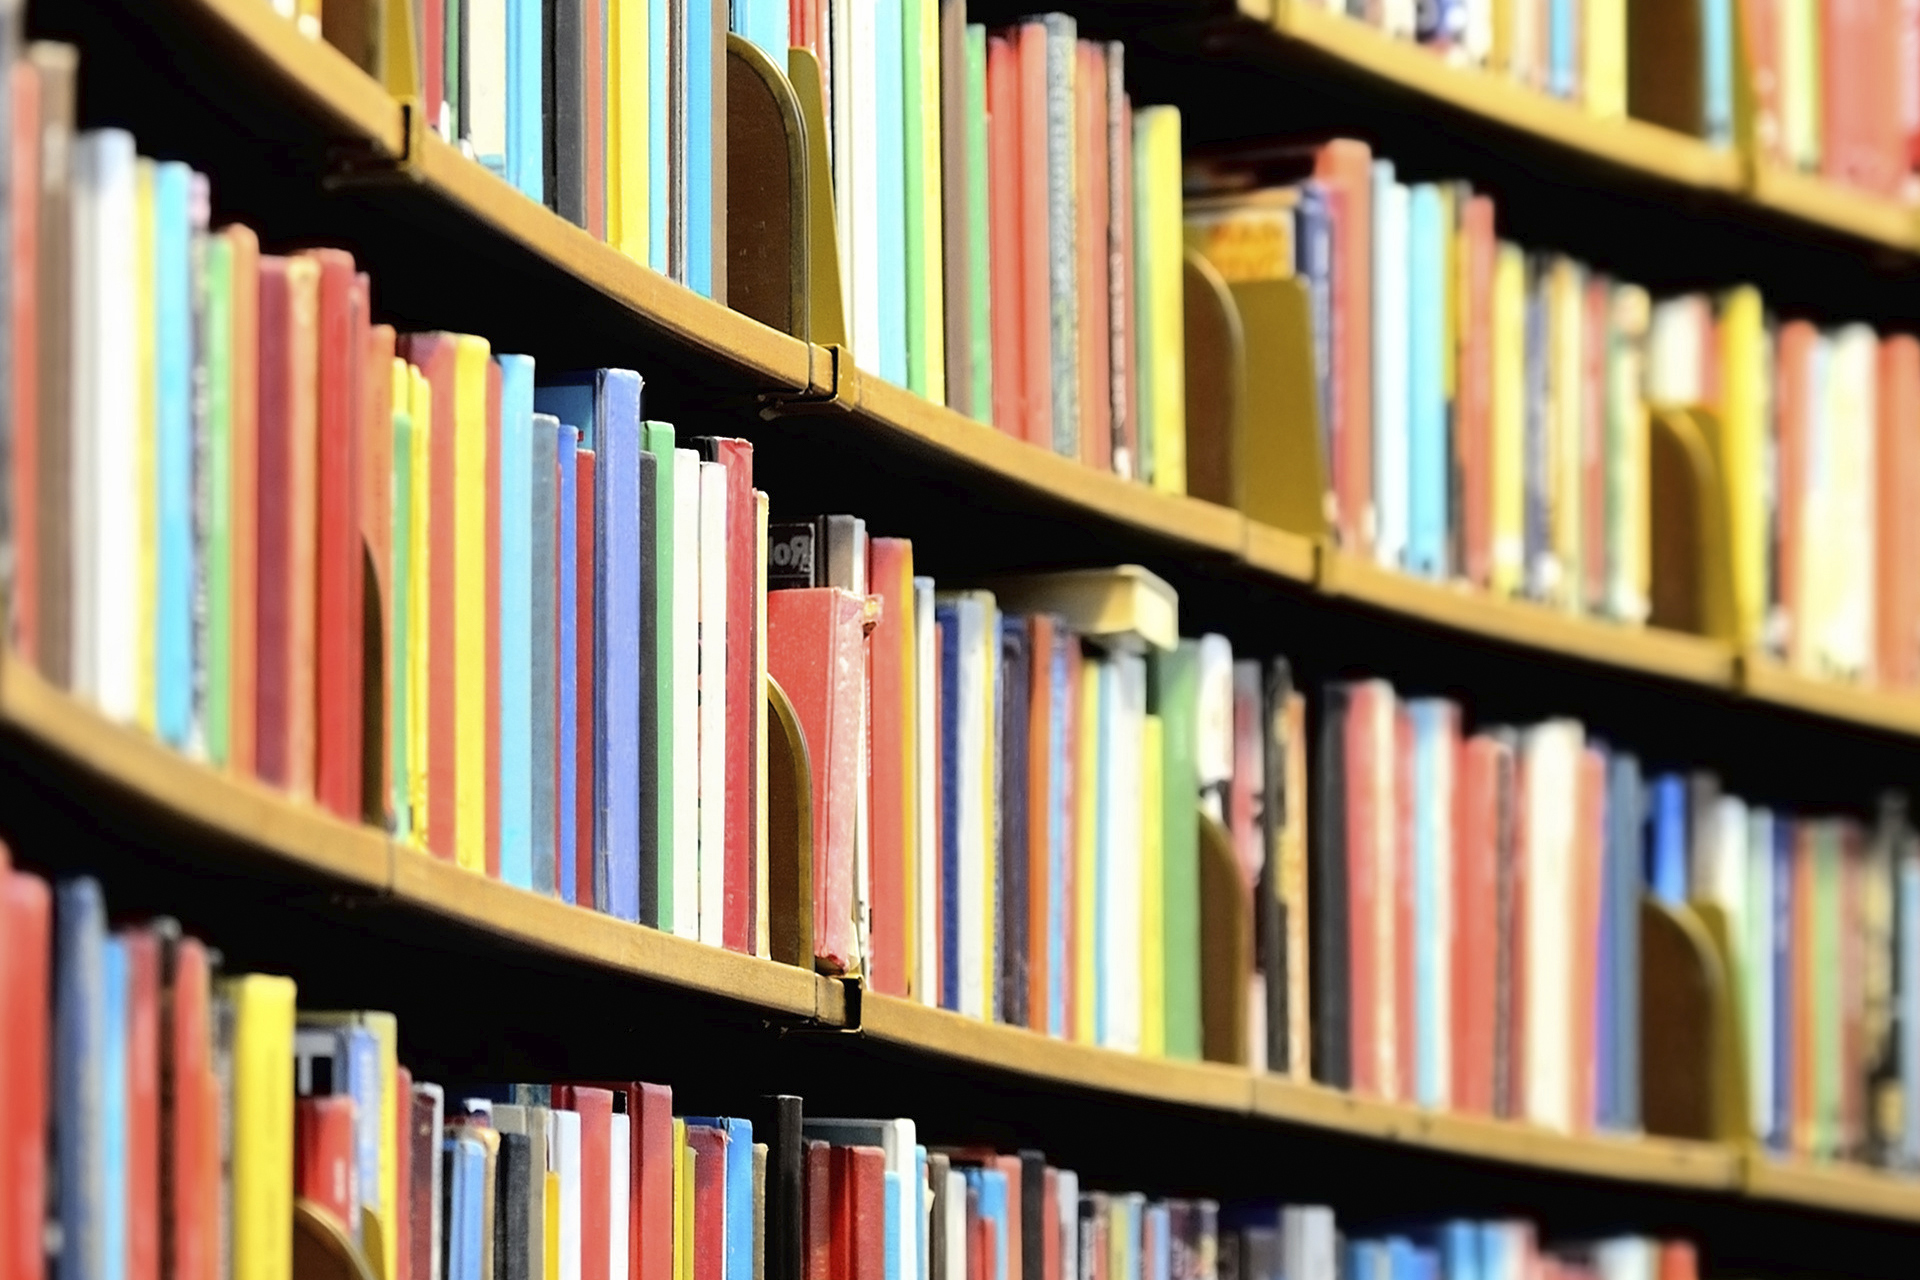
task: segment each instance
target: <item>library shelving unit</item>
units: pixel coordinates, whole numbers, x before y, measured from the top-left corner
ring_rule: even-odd
[[[208,168],[221,204],[279,242],[321,238],[350,247],[375,274],[379,307],[399,324],[470,328],[579,365],[605,357],[645,369],[667,414],[733,414],[761,451],[775,499],[847,496],[854,510],[901,501],[899,527],[936,568],[972,548],[978,569],[1088,547],[1151,565],[1224,619],[1277,609],[1294,629],[1360,637],[1352,661],[1380,666],[1406,647],[1499,663],[1519,654],[1555,690],[1592,703],[1623,687],[1665,714],[1729,726],[1764,725],[1777,743],[1811,730],[1891,781],[1920,754],[1920,700],[1800,679],[1715,639],[1599,622],[1400,576],[1210,502],[1155,492],[1027,445],[858,370],[839,350],[790,337],[679,287],[600,243],[469,161],[330,46],[304,38],[262,0],[49,0],[28,15],[35,34],[73,38],[82,47],[82,123],[134,125],[145,144]],[[1196,1154],[1219,1142],[1252,1143],[1253,1163],[1302,1190],[1334,1177],[1357,1196],[1406,1205],[1437,1176],[1472,1204],[1574,1223],[1678,1228],[1755,1271],[1853,1259],[1843,1270],[1894,1275],[1901,1231],[1920,1221],[1920,1182],[1864,1170],[1798,1167],[1729,1142],[1577,1135],[1365,1098],[1236,1067],[1133,1056],[974,1020],[774,962],[725,952],[516,890],[187,759],[98,713],[11,658],[0,659],[0,756],[11,766],[5,806],[17,826],[34,827],[55,807],[61,833],[140,839],[128,875],[176,878],[149,893],[176,913],[181,892],[261,955],[282,959],[347,938],[348,959],[305,959],[334,989],[410,1002],[401,1026],[459,1031],[432,983],[452,975],[564,974],[584,980],[617,1025],[596,1049],[545,1018],[539,981],[500,1007],[532,1023],[510,1053],[557,1048],[574,1064],[640,1044],[706,1037],[806,1071],[805,1086],[911,1098],[911,1110],[996,1106],[995,1122],[1044,1142],[1073,1117],[1090,1118],[1063,1157],[1163,1169],[1197,1187]],[[1215,53],[1262,74],[1280,54],[1311,56],[1378,93],[1438,103],[1495,139],[1522,135],[1565,166],[1543,178],[1686,193],[1682,203],[1788,236],[1811,231],[1912,258],[1920,249],[1912,212],[1762,169],[1650,124],[1601,120],[1290,0],[1243,0],[1237,5],[1142,4],[1150,17],[1225,34]],[[662,1000],[684,1024],[629,1010]],[[1094,24],[1129,5],[1083,5]],[[280,910],[314,924],[282,930]],[[487,1003],[479,975],[465,999]]]

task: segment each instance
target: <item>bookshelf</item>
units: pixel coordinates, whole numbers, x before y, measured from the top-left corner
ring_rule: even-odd
[[[1408,578],[1204,501],[1154,492],[1032,447],[855,368],[839,350],[786,336],[664,280],[536,204],[419,126],[421,120],[326,45],[304,39],[259,0],[170,0],[166,11],[233,56],[250,60],[310,123],[316,139],[353,147],[339,180],[377,201],[393,195],[522,254],[546,274],[599,297],[650,338],[761,406],[773,429],[800,420],[853,448],[866,442],[991,480],[1163,554],[1225,567],[1318,608],[1364,610],[1569,664],[1606,667],[1920,744],[1920,701],[1795,677],[1715,639],[1619,627]],[[1786,1205],[1886,1223],[1920,1222],[1920,1184],[1872,1172],[1792,1166],[1722,1143],[1579,1136],[1382,1102],[1214,1064],[1166,1062],[1053,1039],[874,993],[850,994],[840,981],[648,930],[484,879],[246,781],[223,776],[107,719],[14,660],[0,661],[0,726],[86,772],[96,785],[148,806],[204,838],[242,845],[262,865],[437,917],[503,953],[534,952],[597,968],[643,988],[665,988],[911,1051],[949,1070],[1010,1072],[1044,1094],[1088,1093],[1422,1150],[1506,1168],[1662,1191],[1713,1193],[1758,1208]],[[1639,122],[1601,122],[1492,78],[1468,72],[1303,4],[1242,2],[1241,13],[1362,72],[1620,169],[1902,252],[1920,252],[1912,214],[1799,175],[1760,172],[1748,183],[1735,158]]]

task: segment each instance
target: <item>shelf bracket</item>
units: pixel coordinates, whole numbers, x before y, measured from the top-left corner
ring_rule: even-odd
[[[838,344],[811,344],[813,355],[808,387],[799,390],[766,392],[760,396],[760,417],[770,420],[785,416],[851,413],[854,406],[842,396],[840,370],[849,357],[844,347]]]

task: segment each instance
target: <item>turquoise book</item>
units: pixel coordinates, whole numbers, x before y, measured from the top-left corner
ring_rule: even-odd
[[[156,725],[161,736],[174,747],[185,747],[194,733],[195,690],[199,683],[194,641],[196,579],[194,473],[193,316],[190,245],[193,174],[183,162],[156,163],[153,180],[153,318],[156,399],[154,439],[156,542],[155,659]]]
[[[707,6],[725,0],[686,0],[683,84],[686,92],[683,137],[684,242],[686,249],[684,284],[704,296],[713,297],[714,217],[715,94],[724,94],[724,85],[715,85],[716,52],[714,23],[707,19]]]
[[[878,217],[880,375],[896,385],[909,386],[908,326],[907,185],[915,179],[906,169],[904,124],[901,107],[905,90],[902,5],[896,0],[875,5],[875,98],[882,106],[876,110]]]
[[[507,94],[505,178],[536,202],[545,202],[544,176],[543,81],[544,41],[541,0],[507,0],[506,82]]]
[[[501,880],[518,888],[533,887],[532,826],[532,727],[535,716],[533,701],[532,600],[533,476],[539,472],[533,444],[534,360],[522,355],[503,355],[497,359],[501,375],[499,434],[497,457],[499,498],[499,699],[499,852]]]
[[[1436,579],[1446,573],[1449,471],[1444,373],[1446,335],[1447,251],[1444,207],[1439,186],[1421,183],[1411,189],[1409,224],[1409,364],[1407,568],[1415,574]]]

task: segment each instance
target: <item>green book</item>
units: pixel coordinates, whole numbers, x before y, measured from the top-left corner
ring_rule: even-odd
[[[658,918],[641,922],[671,933],[674,928],[675,769],[674,734],[675,668],[672,639],[674,632],[674,598],[675,428],[669,423],[644,421],[643,450],[655,458],[656,487],[653,511],[642,515],[652,521],[653,562],[642,567],[647,576],[641,607],[654,618],[657,678],[655,686],[651,729],[657,761],[657,817],[653,895]],[[644,722],[641,733],[650,731]]]
[[[1158,716],[1162,725],[1162,850],[1164,946],[1165,1053],[1169,1058],[1199,1060],[1202,1051],[1198,811],[1199,801],[1198,712],[1201,645],[1197,640],[1182,639],[1175,650],[1152,652],[1149,663],[1149,714]]]
[[[204,257],[200,309],[204,318],[205,393],[204,406],[205,511],[204,554],[204,734],[209,760],[217,766],[229,763],[231,746],[231,639],[233,630],[231,417],[232,337],[232,247],[226,235],[200,236]]]
[[[393,523],[390,604],[391,620],[388,668],[391,771],[391,819],[393,831],[403,834],[412,830],[409,797],[409,778],[411,774],[410,728],[409,638],[412,626],[413,569],[414,481],[414,433],[411,415],[400,393],[404,384],[397,386],[393,416],[393,466],[392,489]]]
[[[966,28],[965,55],[968,172],[979,177],[971,183],[967,198],[971,307],[970,345],[972,378],[970,413],[976,420],[992,423],[993,401],[990,211],[987,186],[986,28],[974,23]]]
[[[1816,823],[1813,845],[1812,971],[1814,976],[1812,1046],[1812,1136],[1815,1156],[1835,1156],[1840,1141],[1841,1049],[1844,1040],[1843,1011],[1839,979],[1842,963],[1841,824],[1833,819]]]
[[[929,272],[939,269],[939,263],[928,258],[926,233],[929,211],[923,178],[935,157],[928,156],[923,129],[923,82],[928,70],[922,66],[921,43],[927,20],[921,0],[904,0],[902,7],[902,96],[903,174],[905,223],[907,388],[920,395],[928,395],[932,348],[928,303]]]

